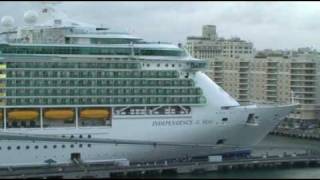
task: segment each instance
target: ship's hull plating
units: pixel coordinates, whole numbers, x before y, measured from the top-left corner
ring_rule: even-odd
[[[10,134],[21,133],[28,134],[63,135],[76,137],[81,134],[83,138],[90,141],[85,142],[68,142],[32,140],[1,140],[0,166],[6,166],[46,164],[45,161],[51,159],[58,163],[70,163],[70,158],[72,153],[80,153],[82,161],[94,161],[126,158],[132,162],[137,161],[151,161],[185,157],[186,156],[199,156],[211,154],[217,154],[251,146],[259,142],[284,116],[293,109],[293,106],[284,106],[282,107],[248,108],[244,107],[233,110],[234,119],[239,118],[238,123],[226,123],[216,124],[214,120],[209,125],[207,121],[200,121],[199,125],[197,119],[192,119],[192,124],[176,125],[155,125],[155,122],[163,120],[159,119],[132,119],[128,120],[122,119],[115,119],[112,128],[69,129],[65,129],[29,130],[12,130],[5,132]],[[94,143],[96,142],[89,143],[92,139],[104,139],[137,140],[141,140],[160,143],[158,144],[134,144],[102,142]],[[242,114],[248,114],[248,112],[253,112],[260,117],[257,125],[249,125],[244,121],[240,120]],[[217,145],[216,142],[220,139],[225,139],[224,144]],[[169,145],[161,145],[161,143],[169,143]],[[91,138],[86,137],[90,134]],[[277,118],[274,114],[278,114]],[[121,128],[124,126],[128,128]]]

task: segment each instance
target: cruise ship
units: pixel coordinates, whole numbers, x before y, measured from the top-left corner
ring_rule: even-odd
[[[159,42],[148,42],[127,33],[114,32],[104,26],[96,26],[72,20],[52,6],[47,6],[39,11],[27,11],[24,15],[24,25],[16,28],[13,17],[6,16],[1,19],[0,66],[0,167],[15,167],[70,163],[75,157],[83,162],[95,162],[122,159],[126,159],[131,162],[150,162],[170,159],[218,154],[249,148],[261,141],[277,124],[296,108],[294,103],[268,105],[254,104],[242,106],[204,73],[207,68],[207,61],[193,58],[182,46]]]

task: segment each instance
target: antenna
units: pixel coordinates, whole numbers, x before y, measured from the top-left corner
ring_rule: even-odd
[[[40,1],[40,4],[42,8],[42,13],[54,12],[54,6],[59,5],[57,4],[61,4],[61,2],[57,1]]]
[[[55,1],[40,1],[40,5],[42,6],[42,13],[48,13],[56,11],[54,10],[55,8],[53,7],[59,4],[61,4],[61,2]]]

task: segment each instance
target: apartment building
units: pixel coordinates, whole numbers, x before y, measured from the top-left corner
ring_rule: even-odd
[[[202,36],[188,36],[187,41],[185,47],[189,52],[193,56],[197,58],[206,59],[212,58],[218,56],[229,57],[233,58],[234,57],[248,57],[253,56],[254,52],[253,45],[251,42],[244,41],[237,37],[232,38],[228,39],[223,38],[219,38],[216,29],[216,25],[204,25],[202,28]]]
[[[228,92],[241,103],[256,102],[289,102],[293,100],[300,103],[300,105],[296,112],[290,115],[290,118],[305,120],[320,120],[320,55],[317,53],[307,53],[309,54],[295,52],[294,55],[283,55],[279,54],[273,55],[261,55],[257,54],[255,57],[237,58],[217,57],[209,59],[209,69],[207,73],[214,81]]]
[[[290,119],[303,120],[320,120],[320,53],[310,48],[300,48],[295,51],[289,50],[275,50],[267,49],[256,53],[252,43],[236,38],[227,39],[219,38],[214,25],[204,25],[202,28],[202,36],[189,36],[185,45],[190,54],[196,58],[204,59],[208,60],[209,67],[206,73],[213,80],[241,103],[258,102],[291,102],[293,99],[300,104],[295,113],[290,115]]]

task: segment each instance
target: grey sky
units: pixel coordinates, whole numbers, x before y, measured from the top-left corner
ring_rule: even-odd
[[[217,26],[218,36],[228,38],[236,36],[252,42],[257,49],[271,48],[274,49],[289,49],[308,46],[313,48],[320,49],[320,2],[212,2],[208,1],[196,2],[184,1],[170,2],[147,2],[143,1],[131,2],[90,2],[81,1],[77,2],[68,2],[59,3],[57,7],[76,20],[82,21],[98,25],[103,24],[114,30],[124,30],[150,41],[165,41],[174,43],[185,42],[187,35],[201,35],[201,26],[205,24],[213,24]],[[21,23],[23,18],[23,14],[26,10],[35,9],[39,2],[0,2],[0,16],[9,15],[14,17],[17,23]]]

